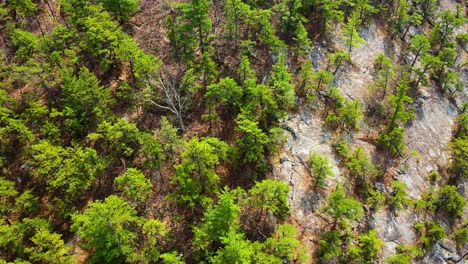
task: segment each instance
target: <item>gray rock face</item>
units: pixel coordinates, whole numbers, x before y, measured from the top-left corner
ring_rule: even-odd
[[[446,146],[450,142],[452,135],[452,128],[454,124],[454,116],[447,110],[453,107],[446,99],[438,94],[435,87],[430,88],[425,91],[433,96],[423,101],[422,105],[416,109],[416,117],[406,129],[406,142],[409,151],[417,151],[417,155],[410,155],[406,161],[407,173],[401,175],[401,180],[405,181],[408,186],[408,191],[411,197],[418,198],[429,186],[429,182],[426,178],[429,173],[447,165],[449,158]]]
[[[382,210],[373,215],[373,219],[375,222],[375,227],[377,230],[380,238],[385,242],[384,253],[387,251],[393,251],[397,244],[406,244],[417,239],[412,226],[415,219],[415,215],[408,212],[403,211],[398,212],[398,215],[388,211]]]
[[[458,254],[455,242],[451,240],[445,240],[441,242],[436,242],[432,248],[424,256],[421,262],[430,264],[443,263],[468,263],[462,259],[463,257]]]
[[[292,213],[292,221],[299,231],[301,240],[312,252],[316,251],[320,234],[331,227],[328,219],[320,213],[320,208],[326,204],[327,197],[337,185],[350,186],[350,179],[339,170],[339,160],[335,155],[331,145],[335,136],[334,131],[328,131],[324,126],[324,122],[319,116],[321,109],[315,105],[304,109],[298,114],[288,118],[282,123],[288,137],[278,158],[273,167],[272,178],[284,180],[292,187],[289,196]],[[400,159],[400,163],[395,165],[397,172],[391,177],[406,183],[409,196],[413,198],[420,198],[422,193],[428,190],[430,184],[426,177],[431,172],[446,166],[451,159],[447,148],[452,136],[452,128],[461,105],[468,100],[468,69],[462,69],[461,77],[465,85],[465,91],[455,98],[455,104],[447,100],[433,83],[428,87],[421,87],[413,106],[416,117],[405,125],[405,140],[408,154]],[[400,42],[389,39],[384,31],[371,21],[369,26],[360,28],[359,35],[366,40],[365,44],[353,49],[351,59],[352,63],[341,69],[335,77],[333,85],[339,88],[342,95],[352,100],[359,100],[365,105],[370,93],[369,87],[374,81],[373,63],[381,52],[395,61],[404,60],[405,55],[402,51]],[[395,214],[383,208],[358,225],[377,229],[378,235],[384,242],[379,263],[384,263],[384,259],[394,254],[397,244],[415,244],[418,238],[413,227],[415,223],[427,220],[409,209],[399,211]],[[452,241],[448,240],[437,244],[421,259],[421,263],[463,263],[462,252],[458,252]],[[333,177],[328,177],[324,188],[315,187],[309,171],[308,156],[312,151],[329,157],[333,173]],[[371,157],[375,156],[377,146],[359,136],[379,133],[381,128],[375,127],[370,128],[363,122],[359,134],[348,138],[353,146],[362,146]],[[317,44],[311,48],[309,55],[315,71],[326,68],[327,48]],[[334,49],[348,50],[341,37],[341,26],[336,26],[336,33],[331,36]],[[388,194],[388,181],[381,180],[374,185],[379,191]],[[468,198],[468,180],[459,183],[461,194]],[[443,0],[441,4],[453,7],[455,1]],[[464,218],[468,218],[468,205],[464,213]],[[467,55],[463,54],[459,60],[467,60]],[[406,59],[413,61],[410,53]],[[416,30],[412,29],[408,37]]]

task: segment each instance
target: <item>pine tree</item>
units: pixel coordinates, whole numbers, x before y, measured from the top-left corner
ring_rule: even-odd
[[[407,187],[406,183],[395,180],[396,181],[392,181],[391,186],[393,190],[391,194],[388,199],[389,204],[392,210],[401,209],[408,204],[409,200],[408,196],[407,191],[406,192]]]
[[[248,20],[250,16],[252,16],[252,12],[250,5],[244,3],[240,0],[226,0],[225,5],[225,25],[227,32],[229,38],[234,39],[236,47],[236,49],[239,45],[241,22]]]
[[[336,51],[338,52],[330,53],[327,56],[329,60],[329,63],[327,67],[327,70],[329,70],[330,66],[334,66],[335,68],[334,72],[333,70],[333,75],[335,75],[343,64],[350,61],[350,54],[349,52],[341,51]]]
[[[438,198],[437,206],[444,209],[448,212],[450,216],[455,217],[462,217],[466,202],[465,198],[457,192],[457,187],[452,185],[446,185],[437,192]]]
[[[342,243],[341,233],[340,232],[336,230],[331,230],[333,231],[328,231],[324,233],[319,241],[319,259],[324,262],[334,259],[338,258],[342,253],[341,245]]]
[[[362,206],[358,201],[353,198],[346,198],[344,190],[340,186],[333,192],[332,192],[328,198],[328,204],[321,210],[333,217],[334,223],[334,227],[336,227],[337,222],[343,220],[353,221],[358,220],[362,218],[364,212]]]
[[[128,168],[125,172],[114,179],[115,184],[117,189],[121,192],[121,196],[125,199],[132,205],[137,205],[145,202],[149,197],[151,190],[152,185],[150,180],[146,179],[142,172],[134,168]]]
[[[389,84],[391,83],[392,79],[396,73],[395,72],[394,66],[390,58],[387,57],[383,54],[379,54],[376,59],[374,63],[374,67],[377,69],[375,85],[380,88],[383,92],[382,96],[382,100],[385,98],[387,93],[389,89]]]
[[[286,65],[286,57],[284,53],[280,54],[277,62],[273,66],[271,73],[271,77],[269,81],[269,87],[271,88],[274,98],[276,102],[277,110],[274,114],[277,118],[281,118],[285,116],[288,110],[295,105],[295,99],[294,88],[291,82],[292,78],[292,74],[288,72]]]
[[[326,177],[331,176],[333,175],[332,171],[332,167],[329,165],[329,161],[328,158],[317,153],[310,153],[309,156],[309,165],[311,169],[312,176],[315,177],[315,184],[320,187],[326,186],[325,181]]]
[[[238,143],[243,157],[246,162],[250,162],[262,164],[265,158],[265,149],[266,145],[270,143],[268,135],[259,128],[259,123],[255,121],[250,120],[249,117],[242,113],[238,115],[238,116],[236,121],[239,129],[245,134],[239,139]]]
[[[358,28],[361,23],[361,19],[355,14],[351,15],[353,16],[348,17],[348,20],[344,27],[344,37],[345,43],[348,47],[348,53],[351,54],[353,48],[358,48],[362,44],[366,43],[365,40],[360,37],[358,33]]]
[[[175,174],[171,180],[177,189],[176,193],[179,203],[193,207],[202,202],[207,194],[211,194],[218,190],[219,177],[216,173],[215,168],[221,161],[227,158],[228,145],[222,141],[216,138],[208,138],[200,139],[194,136],[186,145],[186,149],[181,156],[182,160],[179,164],[174,166],[175,170]]]
[[[363,255],[364,259],[369,260],[369,261],[377,257],[378,254],[384,243],[381,239],[378,238],[376,229],[373,229],[368,231],[368,233],[360,234],[358,238],[359,242],[359,246],[362,250]]]
[[[422,34],[416,34],[418,35],[414,35],[411,39],[411,44],[409,48],[409,51],[415,54],[414,56],[415,56],[410,66],[412,69],[414,65],[419,57],[419,56],[423,55],[422,56],[426,55],[430,47],[429,41],[428,40],[426,36]]]
[[[100,157],[94,149],[90,148],[83,148],[79,146],[75,146],[66,148],[54,145],[47,141],[41,141],[31,147],[32,156],[31,165],[35,168],[33,173],[36,178],[48,182],[48,190],[57,192],[64,196],[67,200],[76,198],[89,188],[94,181],[95,178],[99,176],[102,171],[107,165],[106,161]]]
[[[218,242],[218,243],[222,242],[223,237],[229,236],[230,231],[231,232],[237,233],[240,228],[239,218],[241,207],[236,203],[234,195],[226,188],[220,192],[218,203],[213,207],[208,207],[204,214],[203,223],[199,226],[194,228],[194,236],[195,236],[193,244],[197,247],[197,249],[202,251],[203,255],[209,255],[212,244]]]
[[[139,0],[97,0],[97,3],[102,3],[103,7],[108,11],[113,14],[114,17],[118,19],[121,24],[126,21],[127,21],[131,18],[131,14],[139,10]]]
[[[133,230],[141,225],[142,219],[137,216],[137,212],[123,199],[113,195],[107,197],[104,201],[96,201],[89,204],[88,208],[82,213],[77,213],[72,215],[72,223],[71,230],[77,234],[82,240],[81,246],[86,250],[92,253],[88,261],[91,263],[112,263],[131,259],[133,254],[137,252],[137,233]]]
[[[209,51],[209,34],[211,30],[212,23],[209,17],[209,9],[211,5],[211,1],[207,0],[193,0],[188,3],[181,3],[174,5],[180,13],[175,22],[171,20],[170,32],[173,32],[173,42],[177,42],[178,46],[182,48],[184,54],[184,58],[188,61],[193,61],[195,57],[195,49],[198,48],[201,55]],[[169,37],[171,40],[171,35]]]
[[[402,155],[402,153],[406,147],[404,140],[404,133],[405,129],[398,124],[397,121],[404,123],[406,123],[409,119],[414,117],[414,113],[411,111],[407,111],[405,104],[412,102],[412,98],[406,95],[406,93],[409,88],[408,84],[408,80],[404,78],[398,84],[394,95],[390,95],[389,98],[390,106],[393,112],[389,123],[386,130],[381,133],[377,139],[378,143],[392,155]]]
[[[250,203],[262,211],[260,215],[264,215],[267,211],[268,212],[282,219],[283,219],[290,214],[290,210],[288,200],[288,194],[291,188],[287,184],[281,181],[269,180],[264,180],[260,182],[257,182],[255,186],[249,191],[250,199]]]
[[[452,170],[454,174],[463,179],[464,178],[468,178],[468,136],[463,136],[456,138],[450,145],[450,146],[453,152],[453,157]]]

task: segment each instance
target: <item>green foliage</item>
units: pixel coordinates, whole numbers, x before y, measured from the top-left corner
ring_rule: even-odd
[[[140,133],[138,129],[135,124],[131,123],[124,119],[120,119],[115,122],[110,122],[104,121],[98,125],[96,133],[92,133],[88,135],[88,139],[95,140],[102,139],[104,142],[105,149],[114,156],[122,155],[128,157],[132,155],[137,147],[139,134]]]
[[[141,260],[145,263],[149,263],[160,258],[164,260],[164,263],[171,263],[170,261],[171,253],[161,254],[163,240],[169,232],[169,230],[164,223],[158,220],[154,219],[150,219],[143,224],[142,228],[142,232],[144,239],[143,247],[140,253],[136,255],[134,260]],[[179,258],[176,256],[172,256],[172,263],[177,263],[176,260]],[[167,257],[168,261],[165,261]]]
[[[313,110],[323,106],[329,111],[326,123],[343,134],[359,129],[366,101],[346,99],[340,92],[342,82],[333,78],[350,60],[350,51],[363,42],[358,32],[361,25],[383,9],[380,3],[366,0],[340,1],[326,0],[228,0],[224,1],[194,0],[162,4],[168,12],[156,10],[156,21],[167,21],[167,35],[176,59],[164,57],[167,41],[149,36],[138,41],[123,31],[134,32],[146,18],[139,16],[135,25],[125,24],[138,9],[139,1],[148,12],[148,4],[138,0],[60,0],[57,7],[51,1],[7,0],[0,4],[0,42],[5,48],[0,53],[0,257],[16,263],[73,263],[79,261],[73,252],[78,248],[86,250],[89,263],[183,263],[183,258],[202,263],[289,263],[306,262],[304,250],[293,227],[284,223],[290,213],[289,198],[290,187],[287,183],[268,180],[256,182],[252,179],[264,179],[271,159],[284,137],[282,123],[295,108],[301,109],[311,102]],[[432,26],[431,38],[433,47],[424,35],[413,36],[409,49],[411,69],[397,87],[393,87],[397,69],[389,58],[379,55],[375,63],[375,86],[381,99],[382,113],[390,118],[377,142],[393,156],[404,155],[404,125],[413,115],[406,107],[413,102],[406,93],[417,93],[417,86],[429,84],[429,77],[452,98],[462,89],[457,54],[462,46],[452,42],[463,15],[442,11],[440,17],[434,16],[437,5],[435,0],[398,0],[384,3],[388,9],[386,21],[394,21],[393,32],[400,32],[404,43],[406,34]],[[381,245],[375,230],[360,234],[350,222],[360,220],[364,214],[362,205],[340,188],[331,194],[323,211],[334,227],[319,240],[318,257],[325,262],[367,263],[377,259]],[[372,213],[387,201],[392,208],[403,208],[408,200],[404,185],[392,182],[391,195],[386,196],[371,184],[379,173],[362,148],[350,149],[344,137],[334,146],[352,179],[353,194],[367,201]],[[445,186],[438,191],[433,187],[414,205],[428,216],[439,208],[452,217],[459,217],[466,203],[453,186]],[[348,51],[329,52],[329,67],[314,70],[315,51],[308,54],[311,44],[307,30],[317,39],[334,39],[332,27],[344,22],[342,33]],[[466,178],[466,122],[463,114],[453,144],[453,176]],[[323,186],[332,172],[328,158],[311,153],[309,162],[316,185]],[[160,177],[158,200],[162,201],[174,195],[178,202],[177,209],[168,204],[153,204],[143,219],[139,211],[153,195],[149,174]],[[428,222],[421,225],[422,243],[429,244],[443,237],[441,225]],[[397,249],[397,261],[407,263],[416,255],[405,249]],[[206,114],[209,120],[224,121],[213,129],[200,123],[200,113]],[[466,227],[452,234],[460,245],[466,243]],[[249,191],[221,189],[220,182],[234,188],[239,184],[253,187]],[[180,131],[159,115],[172,113]],[[162,210],[165,222],[148,218]],[[198,138],[193,135],[216,136],[227,140],[233,147],[217,138]],[[77,211],[87,199],[91,203],[82,211]],[[172,237],[168,224],[178,227]],[[458,44],[464,43],[466,36],[459,34]],[[322,26],[330,32],[318,33],[316,29]],[[239,182],[231,176],[244,172]],[[320,100],[297,100],[295,92],[303,98]],[[140,44],[157,56],[139,49]],[[319,54],[327,48],[315,45]],[[306,60],[299,73],[296,66]],[[33,218],[38,215],[51,220]]]
[[[411,64],[411,67],[413,67],[418,58],[422,55],[422,56],[426,55],[430,47],[430,44],[426,36],[422,34],[417,34],[412,37],[410,46],[407,51],[414,53],[414,58]]]
[[[32,213],[37,211],[39,208],[39,199],[33,194],[31,190],[25,190],[20,196],[15,199],[15,203],[14,210],[17,214],[18,213],[25,215],[28,215]]]
[[[350,52],[342,51],[337,51],[333,53],[328,53],[327,56],[329,60],[329,65],[335,67],[333,74],[334,75],[337,73],[341,66],[350,61]]]
[[[369,188],[367,191],[366,196],[367,196],[366,201],[366,203],[370,205],[372,209],[372,210],[376,211],[380,208],[384,206],[386,199],[385,195],[381,191],[374,189]]]
[[[345,258],[350,263],[362,263],[363,261],[363,253],[361,247],[358,245],[351,245],[347,248],[344,259]]]
[[[381,4],[377,4],[371,1],[367,0],[358,0],[353,3],[350,3],[351,6],[353,6],[354,12],[357,12],[357,16],[365,21],[367,19],[373,15],[378,13],[384,9],[384,8]]]
[[[369,158],[365,150],[362,146],[357,147],[351,155],[350,154],[346,163],[347,167],[348,167],[350,176],[356,178],[358,184],[363,187],[370,184],[378,174],[378,170],[369,160]]]
[[[260,42],[264,44],[267,47],[273,52],[280,52],[283,47],[284,49],[285,45],[276,35],[275,27],[271,24],[272,11],[268,9],[256,9],[251,18],[250,26],[254,27],[258,32],[257,36]]]
[[[30,260],[36,262],[59,263],[77,263],[76,256],[71,256],[72,250],[72,246],[66,245],[62,239],[60,234],[54,233],[47,229],[40,228],[36,232],[33,237],[29,238],[33,245],[33,246],[25,249],[25,252],[30,255]]]
[[[398,155],[402,155],[406,147],[404,140],[404,133],[405,129],[399,126],[398,121],[402,123],[406,123],[409,119],[414,117],[413,111],[407,111],[405,105],[407,103],[412,103],[413,101],[411,97],[407,96],[406,92],[409,89],[408,80],[402,79],[398,84],[396,89],[395,94],[388,96],[389,105],[393,112],[389,123],[386,130],[384,131],[378,136],[377,141],[381,147],[389,152],[392,156]]]
[[[382,240],[378,238],[377,233],[378,232],[374,229],[368,231],[368,233],[359,235],[358,239],[359,241],[359,247],[361,248],[363,255],[364,259],[369,260],[376,258],[380,251],[380,250],[384,244]]]
[[[454,140],[450,145],[451,148],[453,152],[452,170],[454,174],[461,178],[468,178],[468,136],[461,136],[463,137],[455,138]]]
[[[421,68],[417,68],[415,71],[418,78],[415,85],[415,88],[419,88],[419,84],[426,85],[428,85],[428,81],[427,78],[430,72],[430,70],[434,71],[438,71],[442,69],[443,63],[441,59],[437,56],[434,56],[430,54],[427,54],[422,57],[421,64]]]
[[[419,26],[422,22],[423,17],[422,16],[414,5],[412,5],[410,1],[406,0],[399,0],[397,3],[397,8],[394,13],[394,18],[390,27],[391,31],[394,33],[398,32],[403,33],[402,38],[403,40],[408,33],[411,26]]]
[[[434,184],[441,179],[441,176],[439,172],[437,171],[432,171],[428,176],[429,181],[430,179],[431,184]]]
[[[386,94],[390,87],[389,86],[393,77],[394,77],[396,73],[391,59],[387,57],[383,54],[379,54],[376,59],[374,63],[374,66],[377,71],[376,74],[375,87],[376,87],[382,90],[382,98],[385,98]]]
[[[468,136],[468,103],[464,103],[463,105],[463,109],[462,113],[458,116],[457,121],[458,129],[456,133],[456,137]]]
[[[25,121],[17,117],[12,109],[14,109],[13,105],[17,102],[10,98],[3,89],[3,88],[0,84],[0,155],[0,166],[4,166],[8,160],[7,157],[13,157],[17,151],[19,149],[30,144],[34,140],[35,136],[31,130],[28,127]]]
[[[113,16],[122,22],[129,20],[131,18],[131,14],[139,10],[139,0],[97,0],[97,3],[101,3],[106,10],[113,14]]]
[[[277,104],[272,91],[267,85],[261,84],[256,84],[253,79],[248,79],[248,85],[245,89],[246,89],[246,96],[247,102],[243,109],[245,114],[248,114],[252,120],[258,120],[261,124],[261,128],[267,128],[272,118],[278,111]],[[286,114],[283,110],[282,114]]]
[[[444,208],[448,213],[452,217],[462,217],[466,202],[465,198],[457,192],[457,187],[452,185],[447,185],[439,189],[437,193],[438,199],[437,206],[440,208]]]
[[[66,148],[53,145],[49,142],[44,140],[39,142],[31,147],[32,158],[31,163],[33,167],[32,174],[40,179],[46,181],[48,185],[47,189],[65,194],[72,199],[78,197],[81,193],[89,188],[95,179],[107,165],[105,160],[98,156],[97,152],[91,148],[83,148],[79,146],[74,146]]]
[[[244,3],[240,0],[227,0],[225,3],[225,26],[227,31],[228,37],[235,40],[236,46],[239,44],[240,32],[241,23],[249,18],[252,14],[252,10],[248,4]]]
[[[241,208],[235,201],[234,195],[226,188],[221,193],[217,204],[213,207],[208,207],[204,214],[203,223],[198,227],[194,227],[194,234],[195,236],[193,244],[199,249],[205,251],[205,254],[209,254],[210,246],[213,242],[222,242],[223,237],[229,236],[229,232],[236,232],[239,228],[239,217]]]
[[[415,246],[408,246],[398,245],[396,249],[397,249],[397,254],[393,255],[395,256],[390,257],[385,260],[385,263],[390,264],[411,264],[413,263],[412,259],[416,257],[421,256],[423,255],[420,249],[419,249]]]
[[[390,206],[393,210],[398,209],[402,210],[404,206],[408,205],[409,201],[408,195],[406,190],[407,186],[405,182],[402,182],[395,180],[391,182],[391,185],[392,191],[388,198],[388,202]]]
[[[0,218],[0,249],[2,249],[2,252],[8,252],[11,256],[20,255],[24,255],[24,246],[22,243],[22,239],[26,231],[22,227],[22,223],[18,221],[11,224],[12,225],[8,224],[4,218]]]
[[[141,132],[137,135],[137,139],[139,147],[139,155],[142,159],[142,165],[146,168],[159,169],[161,162],[165,159],[162,144],[156,139],[154,135],[146,132]]]
[[[377,141],[382,148],[386,150],[391,154],[395,156],[395,155],[399,155],[401,156],[406,148],[405,139],[405,129],[402,127],[397,126],[388,131],[383,132],[378,136]]]
[[[30,16],[34,14],[38,9],[37,5],[31,0],[9,0],[8,2],[8,6],[15,10],[15,12],[21,15],[26,16]]]
[[[178,255],[177,252],[173,251],[174,252],[165,253],[160,255],[160,257],[163,263],[166,264],[182,264],[186,263],[182,260],[181,256]]]
[[[158,71],[160,66],[160,62],[154,55],[146,53],[139,49],[135,40],[129,38],[125,40],[129,41],[129,56],[125,59],[129,59],[131,64],[131,69],[136,80],[139,85],[142,86],[146,83],[149,83]]]
[[[216,84],[209,85],[206,90],[207,90],[205,96],[207,98],[210,100],[210,106],[213,107],[217,106],[218,104],[226,107],[229,112],[230,108],[236,107],[237,110],[240,107],[242,103],[243,89],[238,85],[234,79],[230,77],[227,77],[222,79]]]
[[[265,241],[265,250],[279,259],[283,261],[292,262],[304,263],[307,261],[307,257],[305,254],[305,250],[303,246],[300,241],[296,239],[296,230],[292,225],[288,224],[279,225],[277,229],[273,235]]]
[[[168,36],[177,55],[180,51],[183,55],[185,60],[192,61],[195,59],[195,49],[198,47],[203,55],[208,50],[209,40],[209,35],[212,24],[209,15],[209,9],[211,2],[207,0],[194,0],[188,3],[179,3],[175,5],[176,8],[180,14],[175,21],[172,18],[168,20],[168,29],[169,27]]]
[[[347,143],[345,139],[346,138],[340,137],[336,143],[332,146],[334,147],[336,152],[343,158],[347,158],[350,152],[350,148]]]
[[[359,130],[359,121],[363,118],[362,107],[361,102],[357,100],[353,101],[350,101],[344,98],[339,92],[337,88],[330,88],[328,98],[334,105],[334,112],[329,112],[325,120],[325,123],[333,128],[338,128],[355,130]]]
[[[343,220],[356,221],[361,219],[363,215],[363,210],[362,206],[358,201],[353,198],[346,198],[345,191],[339,186],[336,190],[331,193],[328,199],[328,204],[322,208],[322,211],[328,214],[334,218],[335,224],[339,220]]]
[[[124,200],[116,196],[112,195],[106,198],[103,202],[99,201],[92,202],[84,212],[72,215],[72,223],[71,230],[77,234],[82,240],[81,246],[86,250],[92,254],[88,261],[91,263],[111,263],[123,261],[127,259],[131,259],[132,254],[136,253],[137,233],[133,230],[142,224],[142,219],[136,215],[138,213]]]
[[[344,30],[344,40],[347,47],[348,45],[348,52],[351,54],[353,48],[359,48],[361,44],[365,44],[365,40],[360,37],[358,33],[358,27],[361,23],[361,19],[359,18],[358,17],[356,13],[347,18],[349,19],[348,20],[344,27],[343,32]]]
[[[291,82],[292,76],[286,68],[285,53],[280,53],[278,60],[273,66],[268,84],[257,84],[257,80],[254,72],[250,67],[250,62],[246,56],[242,56],[239,67],[239,73],[242,85],[241,86],[245,92],[243,97],[244,101],[241,107],[241,112],[244,116],[252,121],[259,121],[260,127],[263,131],[267,131],[274,126],[279,118],[283,118],[287,115],[287,111],[291,109],[295,104],[294,87]]]
[[[319,241],[319,257],[322,262],[330,261],[330,260],[338,258],[342,254],[341,245],[342,241],[340,232],[336,230],[331,230],[333,231],[328,231],[324,233]]]
[[[289,185],[281,181],[271,180],[263,180],[262,182],[257,182],[253,188],[248,191],[250,196],[249,200],[251,204],[263,211],[266,210],[277,217],[284,219],[290,214],[290,210],[288,200],[288,194],[290,190]]]
[[[363,117],[362,108],[361,102],[357,100],[351,102],[347,101],[346,102],[342,107],[338,109],[338,115],[340,116],[341,122],[341,126],[345,129],[351,129],[356,130],[360,129],[358,124]]]
[[[310,153],[309,156],[309,167],[310,165],[312,175],[315,179],[315,181],[316,185],[322,187],[326,185],[325,180],[327,176],[331,176],[333,175],[332,171],[332,167],[329,165],[329,161],[328,158],[317,153]]]
[[[459,5],[457,5],[457,13],[453,14],[450,10],[445,10],[440,12],[437,17],[438,19],[437,24],[433,28],[431,32],[431,43],[433,46],[440,43],[443,48],[448,42],[452,41],[453,36],[455,29],[461,27],[465,23],[466,19],[463,15],[462,7]]]
[[[313,80],[313,66],[311,61],[306,61],[301,65],[300,70],[295,85],[296,94],[300,97],[304,96],[308,98],[312,98],[316,96],[308,93],[313,89],[314,86],[312,82]]]
[[[310,49],[311,42],[307,35],[307,32],[303,24],[308,21],[306,19],[300,12],[302,7],[302,0],[284,0],[279,2],[271,8],[276,11],[280,19],[280,29],[281,33],[294,40],[299,48],[302,52]]]
[[[322,34],[326,32],[327,29],[330,30],[334,22],[342,22],[344,18],[344,13],[340,6],[341,5],[341,1],[328,0],[321,0],[317,1],[311,1],[311,5],[315,4],[319,6],[321,12],[320,13],[324,21],[324,26],[322,32]]]
[[[461,227],[454,231],[453,234],[455,240],[457,244],[457,246],[461,248],[468,243],[468,226],[464,226],[466,227]]]
[[[215,167],[220,164],[220,161],[227,158],[228,145],[222,141],[216,138],[205,138],[201,140],[194,136],[186,145],[186,149],[181,156],[182,160],[179,164],[174,166],[175,170],[175,175],[170,181],[177,186],[177,194],[179,203],[191,206],[193,207],[204,199],[204,195],[212,193],[218,190],[219,176],[216,174]]]
[[[177,150],[182,146],[182,142],[180,138],[178,137],[177,132],[177,128],[174,127],[168,120],[165,116],[162,116],[160,121],[161,125],[159,129],[155,131],[155,135],[156,135],[162,147],[162,152],[168,156],[169,156],[174,159],[174,155],[176,151]]]
[[[100,68],[104,71],[108,71],[110,67],[115,61],[116,57],[115,55],[120,43],[127,43],[123,40],[130,37],[118,29],[118,24],[110,18],[109,13],[105,12],[100,5],[98,6],[84,4],[87,6],[82,9],[83,14],[78,13],[76,6],[72,6],[70,11],[73,15],[70,19],[72,23],[76,23],[75,26],[83,32],[78,45],[84,50],[91,54],[94,61],[98,63]],[[77,18],[73,16],[77,14]]]
[[[0,214],[2,214],[8,211],[10,207],[14,197],[18,194],[18,192],[15,187],[15,183],[4,178],[5,177],[0,177]]]
[[[220,238],[222,243],[224,246],[222,249],[217,251],[216,255],[211,259],[210,263],[220,264],[227,263],[232,263],[247,264],[252,262],[250,260],[254,254],[251,242],[245,239],[243,234],[237,233],[231,228],[228,233],[224,236]]]
[[[420,199],[415,201],[414,204],[415,209],[422,212],[433,213],[436,211],[437,207],[438,199],[437,194],[434,187],[431,186],[428,191],[427,191],[422,194]]]
[[[40,218],[24,218],[20,221],[16,221],[11,224],[7,224],[4,220],[0,220],[0,248],[6,249],[7,257],[9,254],[11,258],[19,257],[33,261],[33,263],[76,263],[76,258],[72,254],[72,248],[66,245],[59,234],[52,232],[51,225],[47,220]]]
[[[245,134],[239,139],[238,143],[241,151],[246,162],[252,162],[262,164],[265,158],[265,146],[269,144],[270,142],[268,135],[259,128],[259,123],[255,121],[250,120],[247,116],[243,114],[239,114],[237,118],[237,122],[238,128]]]
[[[38,43],[38,38],[32,33],[18,28],[12,31],[11,36],[10,36],[13,44],[16,48],[16,57],[21,60],[27,60],[31,58],[32,58],[37,49]]]
[[[396,89],[395,94],[388,97],[390,107],[393,111],[393,114],[391,118],[389,127],[394,126],[397,120],[403,123],[405,123],[410,119],[414,117],[414,113],[411,111],[406,111],[405,106],[406,103],[410,104],[414,100],[406,94],[409,88],[408,80],[402,79],[398,84]]]
[[[152,186],[151,181],[145,177],[143,173],[137,169],[133,168],[128,168],[125,173],[115,178],[114,180],[117,190],[122,191],[122,197],[126,199],[130,204],[137,204],[144,203],[148,199],[151,192]]]
[[[414,225],[415,228],[420,236],[420,241],[424,247],[425,251],[429,250],[433,243],[434,243],[443,239],[447,237],[446,231],[439,222],[436,222],[431,220],[423,223],[418,223]]]
[[[314,80],[316,84],[315,91],[318,92],[322,91],[325,88],[332,82],[333,78],[333,74],[330,72],[326,70],[319,70],[312,75],[312,79]],[[324,85],[324,87],[321,86]]]
[[[277,111],[275,111],[274,115],[279,118],[286,116],[288,110],[292,108],[295,104],[294,88],[291,82],[292,78],[292,74],[288,72],[286,65],[286,57],[284,53],[281,53],[278,58],[278,60],[273,66],[271,73],[271,77],[269,81],[269,86],[271,89],[276,102]]]
[[[451,97],[455,95],[457,93],[461,92],[463,88],[462,89],[463,85],[460,78],[460,73],[455,71],[447,70],[444,71],[440,76],[433,76],[441,81],[441,85],[443,92]]]
[[[105,120],[110,111],[109,107],[112,103],[109,89],[100,85],[97,77],[86,68],[81,68],[77,76],[74,73],[71,69],[65,70],[63,72],[63,83],[61,87],[62,94],[63,110],[64,117],[66,118],[65,123],[66,127],[71,131],[84,132],[88,130],[94,129],[101,120]]]

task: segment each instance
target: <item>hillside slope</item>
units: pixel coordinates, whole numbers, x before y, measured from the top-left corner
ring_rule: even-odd
[[[372,0],[193,0],[187,1],[117,0],[0,0],[0,263],[463,263],[468,261],[468,30],[465,1],[405,0],[388,1]]]

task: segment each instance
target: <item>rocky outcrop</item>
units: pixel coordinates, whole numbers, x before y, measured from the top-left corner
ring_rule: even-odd
[[[326,197],[339,184],[349,184],[348,180],[339,169],[339,161],[333,152],[331,142],[335,132],[325,129],[322,120],[314,109],[307,107],[282,122],[288,137],[274,167],[271,177],[284,180],[290,184],[292,190],[289,197],[292,210],[293,222],[299,230],[303,244],[308,246],[312,254],[316,251],[320,234],[330,225],[319,209],[326,203]],[[406,125],[406,133],[407,155],[400,159],[400,165],[394,178],[405,182],[408,186],[407,191],[412,198],[419,198],[430,186],[427,176],[430,172],[446,167],[450,160],[447,145],[450,141],[460,99],[455,104],[444,97],[434,84],[429,87],[423,87],[412,106],[415,111],[415,118]],[[390,40],[387,33],[371,22],[369,26],[362,29],[359,34],[366,40],[366,44],[354,49],[352,55],[352,66],[347,67],[335,76],[334,85],[338,87],[343,95],[352,100],[361,100],[364,104],[370,93],[369,87],[373,81],[373,63],[378,54],[383,53],[396,61],[402,56],[400,43]],[[418,239],[413,227],[415,223],[425,220],[409,209],[395,213],[383,208],[366,219],[368,227],[377,229],[379,237],[385,242],[381,255],[381,260],[395,253],[395,249],[398,244],[414,244]],[[458,251],[453,241],[447,240],[436,244],[422,259],[423,263],[463,263],[463,252]],[[320,188],[313,187],[313,180],[309,173],[308,156],[312,151],[329,157],[334,176],[326,179],[326,187]],[[315,71],[326,67],[325,59],[327,50],[323,44],[318,44],[311,49],[310,57]],[[350,136],[350,142],[356,146],[363,146],[370,155],[376,155],[375,146],[366,141],[358,140],[357,137]],[[368,134],[377,132],[363,123],[360,134]],[[345,49],[338,33],[333,40],[333,45]],[[460,183],[461,193],[468,197],[468,183]],[[384,192],[388,192],[384,182],[377,182],[375,187]],[[464,98],[467,94],[462,94],[459,98]],[[468,215],[465,207],[465,220]]]

